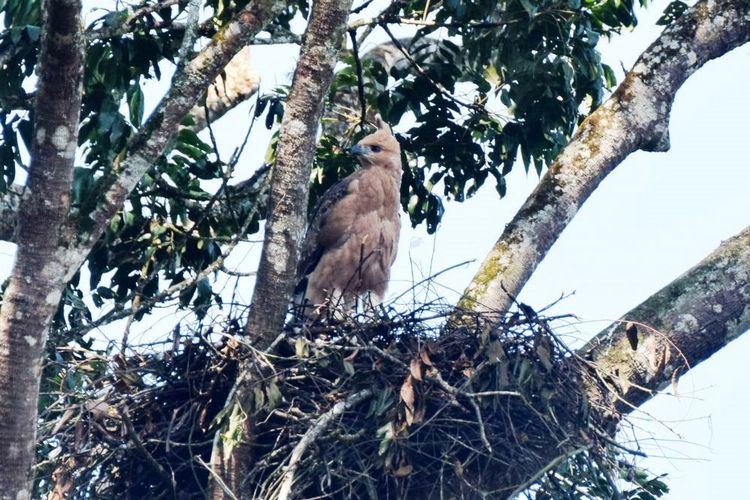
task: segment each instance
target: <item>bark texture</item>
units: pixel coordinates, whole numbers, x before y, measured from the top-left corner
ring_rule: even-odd
[[[43,8],[45,19],[35,116],[35,128],[28,185],[21,201],[16,239],[18,245],[17,258],[0,314],[0,419],[0,498],[24,499],[29,497],[31,474],[35,449],[35,424],[42,353],[51,319],[58,306],[64,287],[80,266],[108,223],[148,168],[158,159],[177,132],[181,121],[230,59],[262,29],[286,3],[278,0],[252,2],[218,33],[207,46],[176,75],[170,90],[142,129],[128,144],[128,156],[121,164],[116,165],[112,184],[92,216],[95,224],[87,233],[82,232],[68,219],[73,162],[75,158],[82,77],[84,37],[81,30],[80,0],[47,0]],[[10,225],[3,224],[3,234],[11,233]],[[11,196],[4,196],[2,201],[18,202]]]
[[[208,89],[204,105],[194,106],[188,115],[193,119],[194,123],[190,128],[196,131],[203,130],[207,125],[219,119],[232,109],[256,94],[260,84],[260,75],[253,68],[250,61],[250,49],[248,45],[235,55],[225,67],[223,71]]]
[[[43,36],[41,46],[39,81],[35,107],[35,121],[27,193],[21,205],[24,215],[18,227],[18,254],[0,312],[0,445],[0,498],[20,500],[30,498],[33,462],[35,457],[37,405],[42,360],[48,327],[56,310],[69,272],[59,250],[60,243],[70,240],[69,228],[64,222],[70,206],[70,189],[77,141],[83,72],[83,54],[84,40],[81,25],[81,2],[77,0],[46,0],[44,4]]]
[[[272,175],[269,209],[262,251],[247,328],[251,342],[261,349],[267,348],[282,330],[295,278],[300,244],[304,234],[310,175],[315,152],[318,125],[323,112],[323,103],[333,77],[333,70],[338,58],[352,0],[321,0],[314,3],[302,46],[281,126],[279,143]],[[240,426],[240,439],[231,441],[221,436],[235,435],[221,430],[215,442],[212,463],[215,472],[223,481],[228,489],[245,497],[252,493],[242,491],[242,479],[252,465],[252,419],[247,415]],[[246,416],[252,405],[252,381],[255,370],[248,361],[242,364],[235,387],[228,403],[230,407],[239,407]],[[211,493],[212,498],[224,498],[225,490],[214,480]]]
[[[511,296],[517,296],[540,262],[582,205],[605,177],[635,150],[665,151],[669,148],[668,125],[669,114],[676,92],[689,76],[707,62],[747,42],[750,38],[750,3],[745,0],[702,0],[666,29],[654,43],[643,53],[611,98],[583,122],[571,141],[556,159],[537,187],[500,237],[466,290],[459,304],[460,308],[502,314],[511,306]]]
[[[694,267],[639,305],[593,339],[576,354],[589,361],[588,366],[599,373],[597,377],[581,377],[586,381],[580,390],[586,393],[593,414],[588,417],[595,421],[611,422],[613,432],[620,419],[656,395],[657,391],[673,381],[750,329],[750,227],[723,244]],[[504,491],[498,498],[510,497],[522,491],[541,476],[545,470],[560,463],[571,454],[591,446],[590,442],[572,436],[567,448],[553,446],[535,450],[537,461],[514,462],[495,476],[493,484],[482,484],[483,488]],[[575,428],[575,423],[562,418],[581,418],[577,415],[559,413],[559,428]],[[637,346],[632,348],[633,328],[636,327]],[[602,380],[606,389],[594,382]]]
[[[252,340],[262,346],[267,346],[281,332],[294,282],[299,254],[299,246],[304,234],[310,175],[315,152],[318,125],[323,111],[323,102],[332,81],[333,71],[343,39],[345,24],[351,5],[351,0],[325,0],[314,5],[304,39],[282,122],[275,164],[272,173],[272,186],[264,242],[247,330]]]
[[[641,405],[670,383],[750,329],[750,226],[738,235],[724,242],[719,248],[690,270],[628,313],[619,321],[592,339],[580,352],[583,356],[594,361],[599,369],[610,377],[617,392],[617,399],[613,401],[620,412],[627,413]]]

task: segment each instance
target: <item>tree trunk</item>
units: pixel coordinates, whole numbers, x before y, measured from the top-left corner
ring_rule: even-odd
[[[305,227],[310,175],[315,152],[318,126],[323,110],[323,103],[331,83],[352,0],[321,0],[313,5],[281,126],[279,143],[272,175],[271,193],[263,246],[247,328],[247,332],[251,342],[260,349],[266,349],[282,330],[295,278],[300,246]],[[239,438],[225,437],[237,434],[226,431],[231,422],[225,422],[215,441],[211,465],[227,489],[244,495],[242,481],[252,464],[252,421],[248,414],[252,404],[252,382],[255,371],[251,360],[242,363],[234,390],[227,404],[229,408],[240,408],[245,416],[240,425]],[[212,482],[211,498],[223,498],[226,492],[217,480]],[[238,413],[229,410],[226,415]]]
[[[110,220],[146,171],[159,157],[178,130],[181,121],[230,59],[258,33],[286,3],[279,0],[252,2],[218,33],[209,45],[175,75],[171,90],[140,131],[128,142],[128,155],[119,166],[116,178],[92,216],[94,227],[84,234],[68,216],[73,164],[77,143],[78,118],[80,112],[84,39],[81,29],[80,2],[76,0],[47,0],[43,9],[45,17],[39,75],[39,85],[35,103],[35,127],[28,186],[22,200],[17,223],[17,258],[0,313],[0,427],[0,498],[29,498],[35,450],[35,427],[41,360],[48,329],[65,287],[82,263]],[[9,195],[2,201],[16,202],[17,198]]]
[[[666,29],[654,43],[643,53],[611,98],[585,120],[498,240],[463,295],[458,308],[504,314],[543,258],[581,206],[604,178],[618,166],[629,154],[639,149],[646,151],[665,151],[669,148],[668,127],[669,114],[676,92],[689,76],[707,62],[747,42],[750,38],[750,3],[745,0],[702,0]]]
[[[31,498],[31,468],[35,460],[37,407],[40,377],[47,330],[58,305],[66,280],[71,275],[58,245],[62,241],[70,241],[69,228],[64,224],[70,205],[70,189],[77,142],[83,72],[83,56],[84,40],[81,25],[81,4],[79,0],[47,0],[44,4],[38,92],[35,104],[35,121],[27,194],[21,206],[23,216],[18,228],[17,257],[0,312],[0,442],[0,497],[17,500]]]

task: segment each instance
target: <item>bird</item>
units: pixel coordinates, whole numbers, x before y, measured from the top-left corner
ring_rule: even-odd
[[[401,225],[399,217],[402,168],[400,145],[389,126],[379,115],[375,116],[377,130],[360,141],[351,148],[352,155],[359,161],[360,169],[339,181],[324,193],[314,206],[306,233],[302,243],[297,271],[297,303],[304,305],[305,317],[318,316],[325,310],[350,311],[356,307],[360,298],[366,305],[375,306],[382,302],[389,282],[391,268],[396,256]]]

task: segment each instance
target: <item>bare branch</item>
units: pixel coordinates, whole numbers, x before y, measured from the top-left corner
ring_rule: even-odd
[[[212,123],[216,121],[233,108],[255,95],[259,89],[260,77],[251,65],[249,47],[245,47],[236,54],[225,67],[222,74],[209,86],[206,97],[206,106],[200,105],[195,106],[188,112],[194,123],[190,128],[197,132],[204,129],[208,122]],[[208,111],[208,121],[206,115],[206,107]]]
[[[578,352],[585,358],[592,360],[600,371],[609,375],[619,390],[615,406],[624,413],[630,412],[692,368],[750,329],[750,226],[739,234],[726,241],[716,250],[691,269],[628,313],[620,320],[599,334]],[[628,335],[637,335],[637,344],[634,350]]]
[[[291,494],[296,472],[305,453],[310,446],[315,442],[334,420],[340,416],[346,411],[354,407],[372,396],[372,391],[369,389],[364,389],[350,395],[343,401],[338,402],[327,412],[321,415],[311,426],[296,445],[292,451],[288,465],[284,475],[278,495],[278,500],[288,500]]]

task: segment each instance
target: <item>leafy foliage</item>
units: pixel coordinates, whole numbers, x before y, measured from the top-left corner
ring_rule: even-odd
[[[505,178],[520,156],[526,168],[544,169],[563,145],[586,110],[598,105],[613,77],[596,52],[598,38],[635,23],[632,1],[580,2],[576,0],[447,2],[431,7],[426,23],[405,46],[397,42],[398,63],[388,67],[378,58],[363,58],[361,82],[352,53],[343,57],[329,96],[332,107],[361,84],[367,105],[395,125],[413,115],[416,121],[399,136],[404,154],[402,202],[413,224],[425,223],[429,232],[435,231],[445,208],[444,199],[462,201],[475,193],[491,177],[500,196],[508,190]],[[249,233],[257,231],[264,209],[257,195],[229,196],[234,166],[186,124],[169,151],[156,161],[88,258],[88,281],[71,289],[70,297],[90,296],[96,308],[121,307],[136,298],[144,304],[167,288],[195,276],[221,255],[221,243],[230,240],[245,224]],[[183,33],[180,19],[186,2],[164,8],[149,0],[106,12],[87,27],[84,90],[79,141],[83,155],[75,172],[72,193],[73,209],[84,232],[106,186],[110,184],[127,152],[127,140],[142,127],[147,112],[143,89],[177,59]],[[14,181],[29,146],[33,117],[29,111],[39,40],[40,3],[9,0],[0,4],[7,29],[0,36],[4,64],[0,87],[2,137],[0,141],[1,192]],[[311,203],[329,186],[352,171],[354,164],[345,151],[365,130],[322,137],[316,158]],[[260,98],[254,112],[270,129],[282,118],[286,95],[283,88]],[[214,18],[200,26],[200,36],[209,36],[244,6],[244,2],[208,1],[206,6],[214,9]],[[180,296],[181,304],[199,306],[217,298],[205,281],[188,286]],[[84,328],[93,315],[83,300],[67,300],[68,313],[67,328]],[[416,1],[403,3],[387,17],[380,18],[382,29],[401,18],[423,17],[425,5]],[[290,3],[267,30],[288,30],[296,12],[307,15],[307,4],[302,2]],[[142,306],[134,316],[137,320],[150,310]],[[61,310],[57,328],[63,328],[66,318]],[[274,144],[266,161],[273,162]]]
[[[401,200],[414,225],[426,222],[429,233],[435,231],[443,212],[442,197],[462,201],[476,192],[491,177],[501,197],[507,190],[505,178],[520,156],[527,171],[532,166],[540,174],[567,142],[577,123],[600,104],[607,88],[615,84],[613,71],[601,62],[596,46],[601,36],[608,36],[636,23],[633,1],[525,0],[500,1],[448,1],[432,9],[429,22],[405,46],[393,36],[393,43],[408,62],[387,68],[377,59],[363,63],[363,85],[368,106],[377,110],[392,124],[399,123],[406,113],[412,113],[417,121],[400,137],[407,162]],[[424,2],[405,2],[399,15],[381,18],[381,27],[389,34],[388,24],[401,18],[424,17]],[[332,91],[351,88],[357,81],[352,58],[343,61],[348,67],[338,73]]]

